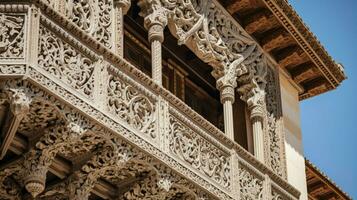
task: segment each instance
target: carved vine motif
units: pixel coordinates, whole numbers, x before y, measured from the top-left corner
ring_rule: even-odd
[[[263,199],[263,180],[262,180],[257,177],[252,173],[246,169],[241,167],[239,169],[239,178],[240,192],[240,196],[242,200],[258,200]]]
[[[15,58],[23,58],[24,56],[24,40],[25,16],[23,15],[1,14],[0,15],[0,59]]]
[[[147,97],[141,93],[135,88],[122,80],[118,77],[111,74],[109,78],[108,91],[108,99],[107,101],[109,109],[120,119],[124,121],[128,124],[141,131],[148,134],[153,138],[156,138],[155,125],[155,103]]]
[[[58,110],[47,102],[37,101],[39,100],[34,100],[30,106],[29,112],[25,115],[20,124],[18,130],[21,133],[27,135],[31,134],[40,130],[44,130],[47,127],[57,124],[62,124],[65,122],[64,118],[65,117],[60,114]]]
[[[0,65],[0,74],[25,74],[26,70],[26,66],[24,65]]]
[[[68,44],[44,27],[40,27],[39,54],[38,58],[38,62],[39,66],[53,75],[65,82],[69,84],[76,89],[88,96],[91,96],[93,92],[93,77],[94,65],[91,60],[80,53]]]
[[[285,170],[283,162],[282,147],[282,140],[281,135],[282,135],[279,124],[280,123],[278,117],[281,115],[280,110],[280,106],[279,101],[280,97],[279,92],[277,88],[276,76],[273,70],[269,69],[267,75],[266,100],[265,98],[266,103],[267,113],[267,127],[269,142],[269,163],[274,172],[281,176],[284,176],[284,170]]]
[[[112,32],[111,27],[113,23],[112,15],[113,7],[113,0],[66,0],[66,15],[70,20],[76,24],[82,29],[91,35],[100,42],[104,44],[106,47],[111,48],[112,44]]]
[[[292,200],[292,198],[290,198],[285,195],[283,195],[275,189],[273,187],[271,195],[272,196],[272,200]]]
[[[191,129],[186,126],[179,121],[174,116],[170,115],[170,134],[169,138],[170,142],[170,150],[184,160],[190,164],[195,168],[203,172],[208,176],[213,178],[216,181],[226,187],[230,186],[230,166],[227,156],[216,147],[209,143],[203,138],[201,137]]]

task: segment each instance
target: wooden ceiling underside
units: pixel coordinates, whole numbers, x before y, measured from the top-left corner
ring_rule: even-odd
[[[307,44],[299,40],[299,34],[307,37],[313,34],[304,26],[307,30],[301,33],[297,30],[293,34],[287,27],[289,20],[283,17],[277,17],[277,11],[273,13],[272,10],[271,1],[267,0],[220,0],[220,2],[228,11],[262,47],[268,53],[275,59],[277,63],[282,69],[290,74],[295,83],[299,85],[304,90],[300,95],[300,100],[302,100],[317,95],[335,88],[346,78],[340,66],[334,62],[321,45],[314,48],[305,45]],[[291,13],[283,13],[293,15],[299,19],[297,23],[303,23],[296,13],[285,0],[278,0],[274,3],[278,2],[290,9]],[[315,37],[314,40],[308,42],[307,45],[313,45],[318,42]],[[295,28],[293,23],[289,27]],[[320,51],[314,51],[312,50],[322,50]]]
[[[350,200],[352,199],[348,196],[342,191],[332,182],[328,179],[326,175],[322,174],[319,170],[308,161],[306,161],[306,178],[307,182],[308,196],[309,200]]]

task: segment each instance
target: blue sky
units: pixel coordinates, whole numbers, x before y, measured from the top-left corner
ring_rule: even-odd
[[[303,138],[304,150],[306,157],[314,163],[354,199],[357,199],[357,0],[290,0],[290,2],[306,23],[319,39],[333,58],[344,65],[348,78],[342,85],[335,90],[310,99],[306,100],[301,103],[301,114]]]

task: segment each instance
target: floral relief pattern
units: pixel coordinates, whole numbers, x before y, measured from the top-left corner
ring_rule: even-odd
[[[24,56],[24,41],[25,17],[26,16],[22,15],[2,14],[1,12],[0,17],[0,59],[4,59],[23,58]]]
[[[195,168],[203,172],[208,176],[212,178],[217,182],[222,185],[226,187],[230,187],[230,169],[229,158],[222,152],[203,138],[201,137],[191,129],[183,124],[177,119],[174,116],[170,115],[170,128],[169,132],[170,150],[175,154]]]
[[[245,200],[258,200],[263,199],[263,180],[262,180],[257,177],[251,172],[244,168],[240,167],[239,170],[239,175],[240,195],[240,199]]]
[[[267,127],[269,142],[269,151],[268,155],[270,160],[269,163],[274,172],[281,176],[284,176],[284,170],[282,150],[281,144],[282,142],[279,123],[279,119],[278,118],[280,114],[279,105],[280,107],[279,100],[279,93],[277,90],[277,79],[275,74],[273,70],[269,68],[266,78],[267,78],[266,90],[266,94],[265,98],[267,111]]]
[[[148,134],[152,139],[157,137],[155,130],[155,102],[147,97],[141,93],[134,87],[125,82],[120,78],[118,76],[110,75],[108,85],[108,98],[107,103],[109,110],[113,113],[120,119],[124,121],[128,124],[132,126],[136,129]]]
[[[100,42],[103,43],[106,47],[111,48],[112,44],[112,36],[111,27],[113,23],[112,20],[112,16],[113,4],[112,0],[66,0],[66,16],[80,28],[91,35]]]
[[[87,96],[91,98],[93,91],[93,77],[94,65],[92,61],[80,53],[74,48],[68,44],[44,27],[40,27],[39,54],[38,59],[38,63],[40,67],[61,80],[70,85],[75,89],[80,91]]]

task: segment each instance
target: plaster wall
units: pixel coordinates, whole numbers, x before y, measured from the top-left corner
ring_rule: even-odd
[[[305,170],[305,162],[303,153],[301,128],[300,119],[300,112],[298,94],[298,90],[291,84],[286,76],[280,73],[280,84],[282,103],[283,121],[285,137],[286,163],[287,161],[287,174],[288,182],[297,188],[301,193],[300,200],[307,200],[307,190]]]

